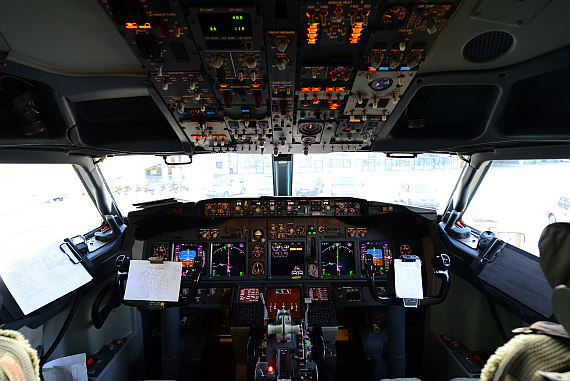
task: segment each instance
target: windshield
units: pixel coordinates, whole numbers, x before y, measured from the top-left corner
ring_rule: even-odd
[[[254,197],[273,195],[272,166],[272,155],[221,153],[215,154],[193,155],[193,164],[171,166],[164,163],[162,157],[152,156],[134,156],[112,157],[106,159],[99,165],[121,211],[125,213],[135,209],[134,204],[169,198],[175,198],[187,201],[198,201],[203,199],[219,197],[233,197],[237,196]]]
[[[341,196],[358,197],[370,200],[404,204],[414,206],[437,209],[440,214],[444,209],[463,167],[463,162],[456,156],[437,154],[423,154],[413,158],[389,158],[383,153],[365,153],[352,152],[348,153],[340,153],[301,155],[295,155],[293,162],[293,196]]]
[[[416,158],[388,158],[384,153],[356,153],[352,152],[308,155],[294,155],[293,162],[292,196],[319,196],[356,197],[377,201],[402,203],[414,206],[443,210],[462,169],[462,163],[456,156],[428,154],[421,155]],[[256,197],[273,195],[272,155],[220,153],[214,154],[194,155],[192,164],[173,166],[166,165],[161,157],[149,156],[109,157],[99,165],[120,208],[125,213],[136,208],[132,204],[170,198],[192,201],[218,197]]]

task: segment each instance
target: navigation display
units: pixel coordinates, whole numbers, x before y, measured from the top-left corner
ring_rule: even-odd
[[[234,242],[230,243],[212,243],[212,276],[242,276],[245,274],[246,264],[246,244],[242,242]]]
[[[188,276],[192,272],[198,267],[203,267],[205,262],[205,248],[204,244],[200,243],[175,243],[173,253],[173,262],[182,262],[182,276]],[[199,266],[197,266],[199,262]]]
[[[348,276],[355,275],[355,252],[354,248],[355,246],[354,242],[321,241],[321,271],[323,276]]]
[[[289,310],[291,314],[291,319],[300,319],[302,314],[301,303],[301,293],[299,288],[283,288],[273,289],[269,288],[267,291],[268,315],[269,319],[275,319],[277,314],[278,310]]]
[[[239,292],[239,300],[238,298],[239,303],[256,303],[259,301],[260,291],[258,288],[241,288]]]
[[[271,276],[280,276],[299,277],[304,275],[304,243],[300,242],[271,242]]]
[[[364,259],[366,254],[371,254],[373,258],[373,262],[376,269],[383,273],[387,272],[391,268],[392,260],[392,254],[391,243],[387,241],[369,241],[365,242],[361,242],[361,257],[362,267],[364,270]]]

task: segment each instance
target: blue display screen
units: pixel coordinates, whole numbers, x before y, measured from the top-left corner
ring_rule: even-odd
[[[183,260],[187,260],[194,259],[196,258],[197,252],[196,250],[181,250],[180,253],[180,259]]]
[[[383,255],[383,251],[382,249],[378,249],[374,248],[375,249],[367,249],[367,254],[371,254],[372,256],[376,258],[384,256]]]

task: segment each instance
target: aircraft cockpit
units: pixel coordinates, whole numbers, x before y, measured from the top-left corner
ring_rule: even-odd
[[[321,380],[530,380],[512,365],[502,365],[512,339],[533,332],[551,337],[570,353],[559,285],[568,286],[563,231],[570,218],[570,99],[570,34],[567,1],[413,0],[220,1],[104,0],[41,2],[0,1],[0,339],[25,343],[32,364],[26,368],[0,350],[0,373],[12,380],[59,380],[65,372],[69,380]],[[568,372],[568,363],[547,352],[536,372]]]

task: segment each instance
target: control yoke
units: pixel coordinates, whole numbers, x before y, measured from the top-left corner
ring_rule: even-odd
[[[450,279],[448,269],[450,265],[450,257],[446,254],[442,254],[432,258],[432,265],[434,269],[433,274],[441,280],[440,290],[436,296],[424,296],[424,298],[419,300],[419,306],[426,306],[438,304],[444,301],[448,293],[450,284]],[[378,273],[373,261],[373,256],[370,254],[365,254],[365,268],[368,287],[373,298],[378,303],[386,305],[399,305],[403,304],[403,300],[394,295],[384,296],[380,295],[375,285],[375,277]]]
[[[142,308],[155,309],[173,307],[185,307],[193,302],[198,289],[198,286],[203,268],[203,264],[200,257],[197,257],[194,261],[194,268],[197,271],[189,273],[182,281],[181,284],[179,302],[163,302],[157,303],[142,301],[126,301],[123,299],[122,303],[126,305]],[[128,272],[131,258],[124,255],[119,255],[116,260],[116,268],[117,270],[116,281],[119,286],[121,297],[124,295],[126,287],[126,283],[128,276]]]

